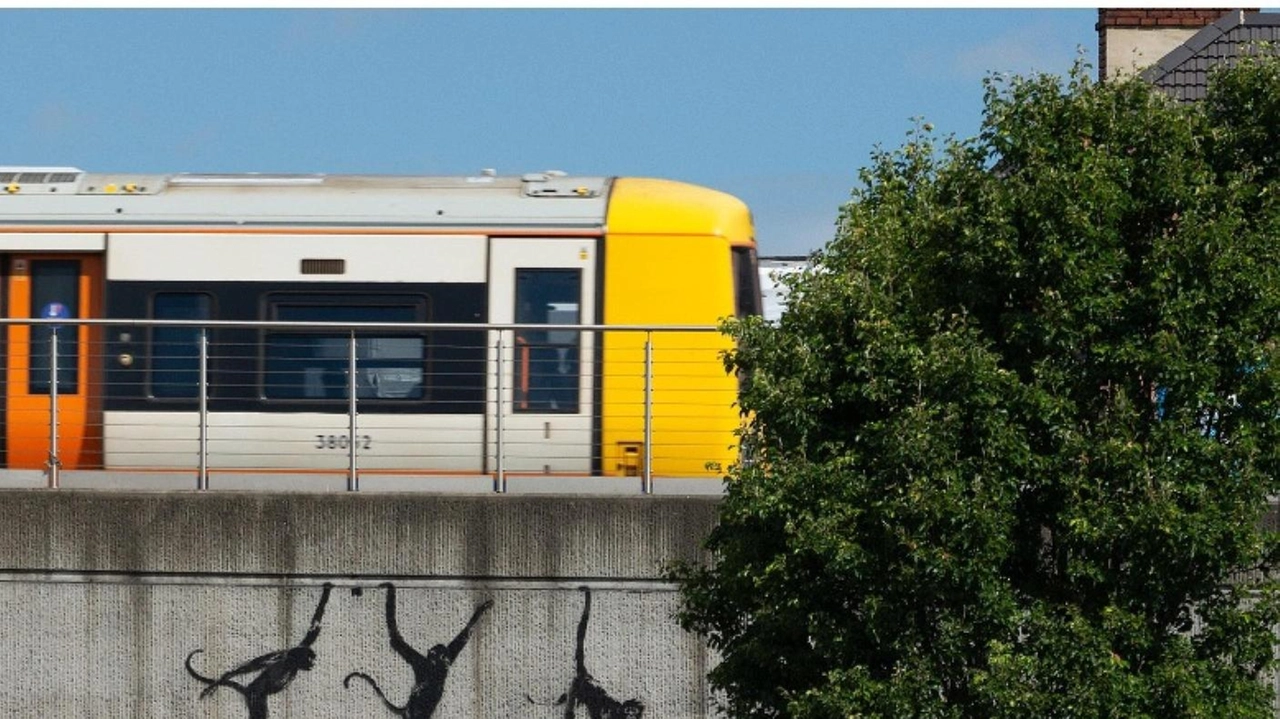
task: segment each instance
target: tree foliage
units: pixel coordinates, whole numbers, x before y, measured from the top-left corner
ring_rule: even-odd
[[[707,541],[711,564],[673,569],[683,588],[682,624],[706,637],[722,658],[710,676],[733,717],[1270,717],[1273,690],[1258,677],[1271,668],[1278,601],[1266,577],[1276,548],[1260,524],[1280,472],[1280,65],[1258,58],[1215,75],[1206,102],[1179,105],[1139,81],[1094,84],[1081,64],[1068,75],[987,79],[981,134],[969,140],[941,137],[919,123],[897,151],[877,150],[840,215],[836,236],[790,284],[788,310],[776,326],[752,318],[726,326],[738,344],[725,363],[743,376],[744,445],[755,459],[732,470],[718,526]]]

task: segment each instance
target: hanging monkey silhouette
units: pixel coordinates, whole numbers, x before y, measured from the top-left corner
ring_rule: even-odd
[[[389,582],[378,585],[386,590],[386,620],[391,648],[409,664],[414,674],[414,683],[405,706],[399,707],[392,703],[372,677],[362,672],[353,672],[344,677],[343,686],[349,688],[352,678],[359,678],[368,683],[391,712],[407,719],[427,719],[433,715],[442,697],[446,678],[451,667],[469,640],[472,629],[486,611],[494,604],[489,600],[478,606],[465,626],[448,645],[436,644],[425,655],[417,651],[405,641],[398,629],[396,617],[396,599],[395,586]]]
[[[268,715],[267,698],[284,690],[293,680],[299,671],[309,670],[313,667],[316,654],[311,648],[320,633],[322,618],[333,584],[326,582],[323,586],[320,600],[313,614],[308,632],[298,646],[260,656],[230,670],[215,679],[201,675],[191,665],[192,658],[197,654],[203,653],[203,649],[196,649],[187,656],[185,663],[186,670],[191,676],[207,685],[200,693],[200,700],[209,697],[218,687],[228,687],[236,690],[244,698],[250,719],[266,719]],[[244,685],[236,681],[234,677],[256,673],[258,675]]]
[[[530,703],[555,706],[564,705],[564,719],[574,719],[576,707],[580,705],[586,708],[589,719],[639,719],[644,713],[645,705],[634,699],[620,701],[612,697],[587,670],[585,664],[585,640],[591,607],[591,593],[588,587],[578,587],[584,595],[584,608],[578,625],[575,658],[575,675],[567,692],[563,694],[554,702],[548,703],[538,702],[526,695]]]

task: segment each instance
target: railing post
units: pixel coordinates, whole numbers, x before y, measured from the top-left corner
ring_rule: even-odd
[[[207,328],[201,326],[199,338],[198,417],[199,433],[197,490],[205,490],[209,489],[208,476],[208,345]]]
[[[496,379],[495,383],[496,391],[495,424],[496,442],[496,471],[494,483],[494,491],[498,493],[504,493],[508,490],[505,472],[503,413],[503,397],[504,391],[503,372],[504,356],[503,333],[499,329],[496,347]]]
[[[349,383],[349,408],[348,456],[349,461],[348,474],[348,491],[359,491],[359,482],[357,462],[357,380],[357,346],[355,330],[351,330],[349,341],[349,363],[348,367]]]
[[[644,453],[642,477],[642,492],[646,494],[653,494],[652,456],[653,390],[653,354],[652,331],[646,329],[644,375]]]
[[[49,474],[49,487],[58,489],[60,481],[60,463],[58,443],[59,436],[58,425],[58,329],[57,325],[51,325],[50,331],[50,433],[49,454],[47,462]]]

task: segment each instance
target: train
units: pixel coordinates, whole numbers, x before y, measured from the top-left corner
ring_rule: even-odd
[[[736,460],[738,378],[726,373],[722,357],[732,341],[711,329],[724,319],[762,312],[753,223],[746,203],[718,190],[667,179],[570,175],[559,171],[451,176],[93,173],[70,167],[0,167],[0,306],[5,324],[0,349],[0,472],[72,471],[134,474],[206,471],[253,476],[352,472],[408,478],[514,476],[595,478],[645,476],[711,479]]]

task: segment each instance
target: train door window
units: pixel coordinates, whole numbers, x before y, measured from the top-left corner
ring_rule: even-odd
[[[56,316],[72,319],[78,317],[80,278],[80,262],[76,260],[34,260],[30,262],[31,314],[33,318]],[[41,325],[31,329],[29,394],[49,394],[51,390],[50,372],[53,326]],[[57,330],[58,354],[57,379],[59,393],[74,394],[78,392],[79,331],[76,325],[67,325]]]
[[[580,332],[572,330],[545,330],[524,329],[516,331],[514,398],[515,412],[542,413],[577,413],[579,409],[579,394]],[[516,324],[539,324],[562,325],[580,324],[581,269],[526,269],[516,269],[515,304],[514,316]]]
[[[199,327],[154,327],[151,333],[150,358],[150,395],[155,398],[173,399],[197,397],[199,388]],[[212,318],[212,296],[203,293],[164,292],[152,296],[151,318],[164,320],[207,320]]]
[[[732,252],[732,257],[735,293],[735,309],[737,317],[757,316],[762,314],[762,301],[758,268],[755,251],[748,247],[733,247]]]
[[[264,340],[264,396],[271,399],[316,400],[344,400],[349,398],[350,332],[267,331]],[[357,331],[355,344],[357,369],[356,394],[359,399],[405,401],[426,399],[426,378],[427,342],[425,333]],[[273,319],[281,321],[334,322],[357,324],[378,323],[410,323],[427,321],[427,305],[425,298],[407,299],[402,303],[385,299],[372,299],[367,303],[352,302],[349,296],[341,300],[315,301],[278,300],[271,303]]]

